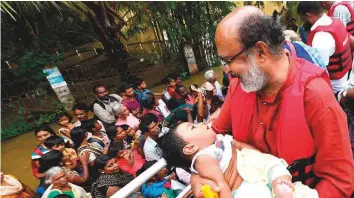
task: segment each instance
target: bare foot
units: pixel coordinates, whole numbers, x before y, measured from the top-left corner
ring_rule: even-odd
[[[281,180],[277,182],[274,190],[275,192],[276,198],[292,198],[293,196],[293,184],[289,181],[283,180]]]

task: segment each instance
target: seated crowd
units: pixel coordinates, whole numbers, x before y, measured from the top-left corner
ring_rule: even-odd
[[[194,125],[201,123],[209,124],[216,118],[226,96],[226,92],[217,81],[217,77],[214,71],[210,70],[205,73],[206,82],[200,86],[194,84],[188,87],[180,84],[180,77],[169,76],[165,78],[166,89],[161,93],[154,93],[148,89],[145,80],[137,79],[131,84],[124,82],[120,84],[119,94],[109,94],[105,86],[100,84],[93,87],[93,91],[97,98],[91,106],[81,103],[75,104],[72,109],[72,114],[77,118],[75,123],[69,113],[60,114],[56,115],[56,123],[61,127],[56,132],[46,124],[35,129],[35,136],[40,144],[32,151],[31,161],[33,174],[40,182],[34,196],[47,198],[62,197],[110,197],[140,174],[146,170],[163,157],[163,152],[159,146],[162,136],[181,123],[188,122]],[[187,168],[167,167],[150,179],[128,197],[147,197],[152,198],[165,197],[174,198],[190,183],[191,171]],[[94,113],[90,117],[90,111]]]

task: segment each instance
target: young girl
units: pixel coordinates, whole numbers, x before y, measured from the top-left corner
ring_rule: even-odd
[[[70,138],[70,130],[75,126],[70,122],[72,121],[72,117],[66,113],[61,113],[63,114],[58,114],[55,119],[57,124],[61,126],[62,127],[58,130],[60,137],[62,137],[63,138],[65,142],[70,142],[68,143],[72,146],[73,143],[71,139]]]
[[[175,174],[173,174],[166,178],[167,173],[167,169],[163,168],[162,170],[153,177],[145,183],[142,185],[141,190],[143,197],[154,198],[158,198],[162,196],[164,194],[165,197],[172,198],[176,197],[175,193],[174,192],[171,188],[171,182],[170,184],[171,179],[175,179]],[[154,165],[157,161],[147,161],[137,173],[137,175],[139,175]]]
[[[88,140],[88,142],[92,143],[96,143],[99,147],[100,145],[104,151],[105,154],[110,144],[110,141],[106,133],[105,133],[101,131],[102,127],[97,121],[98,120],[90,119],[86,121],[85,122],[84,126],[86,130],[86,132],[91,132],[91,135]]]
[[[164,81],[165,81],[166,87],[166,88],[163,92],[163,100],[166,102],[172,98],[180,99],[178,98],[180,98],[176,92],[175,93],[176,88],[176,84],[177,86],[175,79],[174,79],[170,77],[166,77]]]
[[[45,140],[50,137],[52,136],[56,136],[55,132],[48,126],[44,124],[34,130],[34,133],[37,139],[40,143],[33,151],[31,155],[31,163],[33,175],[37,178],[41,180],[41,184],[43,180],[45,176],[45,174],[43,173],[39,173],[39,160],[45,153],[49,152],[49,150],[44,144]]]
[[[119,166],[119,168],[126,172],[135,176],[136,176],[136,172],[142,167],[145,161],[142,157],[143,156],[140,156],[135,148],[131,149],[126,149],[124,148],[124,144],[121,142],[113,142],[109,148],[108,151],[108,155],[115,158]]]
[[[115,142],[120,142],[124,144],[124,148],[130,148],[130,146],[126,140],[127,136],[127,135],[123,127],[119,126],[110,126],[107,130],[107,134],[110,139],[112,143]]]

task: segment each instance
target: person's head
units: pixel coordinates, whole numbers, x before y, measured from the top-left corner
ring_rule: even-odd
[[[125,82],[121,83],[120,87],[120,91],[123,96],[131,98],[132,97],[134,97],[134,90],[132,85],[127,83],[123,83]]]
[[[153,110],[153,109],[155,106],[156,100],[155,102],[155,97],[153,95],[149,94],[148,94],[146,99],[144,100],[142,105],[143,107],[144,108],[149,110]]]
[[[119,168],[114,157],[110,157],[109,155],[101,155],[95,159],[94,164],[95,168],[101,172],[101,173],[110,174],[116,173],[119,172]]]
[[[217,80],[217,76],[215,72],[212,70],[208,70],[205,74],[205,76],[204,74],[206,80],[209,82],[213,83]]]
[[[121,127],[125,132],[127,136],[134,136],[135,134],[135,132],[133,128],[126,124],[121,125],[118,127]]]
[[[62,165],[62,161],[63,155],[60,151],[53,150],[46,153],[41,157],[39,161],[40,167],[40,172],[45,172],[51,168],[56,166],[60,166]]]
[[[193,90],[192,88],[192,84],[189,88],[190,89],[190,93],[193,95],[191,96],[198,97],[198,92]],[[193,84],[193,85],[197,90],[199,87],[197,84]]]
[[[162,150],[164,159],[166,160],[168,165],[175,166],[185,167],[189,167],[192,159],[195,154],[200,150],[210,146],[216,141],[216,136],[215,132],[206,125],[202,124],[195,126],[191,123],[185,122],[178,125],[174,128],[171,128],[169,132],[163,136],[159,142],[159,146]]]
[[[112,141],[116,141],[121,142],[127,137],[127,135],[125,131],[121,126],[110,126],[106,129],[107,135]]]
[[[45,173],[45,183],[49,185],[49,184],[53,184],[53,188],[63,187],[67,187],[69,182],[68,177],[66,173],[63,168],[56,166],[51,168]]]
[[[182,98],[186,99],[188,95],[188,92],[185,86],[183,85],[177,85],[176,88],[176,93]]]
[[[289,42],[301,41],[301,39],[299,35],[295,32],[292,30],[285,30],[283,31],[285,38],[285,40]]]
[[[303,20],[304,28],[306,31],[310,30],[311,26],[323,15],[323,11],[321,5],[319,1],[300,1],[297,8],[297,12],[302,19]]]
[[[114,158],[119,157],[123,157],[121,156],[125,149],[123,142],[112,142],[109,147],[108,149],[108,153],[107,153],[110,157]]]
[[[76,118],[80,121],[85,120],[89,119],[88,118],[88,113],[90,109],[89,108],[86,104],[80,103],[78,103],[74,105],[72,109]]]
[[[217,96],[213,96],[211,102],[210,114],[214,113],[219,107],[220,109],[223,104],[223,101]]]
[[[141,118],[141,121],[139,125],[139,130],[140,128],[141,132],[153,138],[157,138],[160,132],[160,128],[159,126],[157,117],[153,114],[150,113],[145,115]]]
[[[176,108],[180,105],[186,102],[183,100],[177,100],[176,98],[172,98],[166,102],[166,105],[169,110],[172,110]]]
[[[73,198],[69,195],[65,194],[60,194],[58,195],[57,195],[54,197],[52,198]]]
[[[175,81],[177,86],[181,81],[181,79],[180,74],[175,73],[169,76],[171,76]]]
[[[239,77],[243,90],[247,92],[255,92],[260,90],[266,86],[269,82],[269,74],[274,74],[275,67],[278,67],[278,61],[285,56],[283,47],[284,37],[281,25],[273,17],[267,16],[258,8],[251,6],[245,6],[236,9],[222,20],[217,27],[215,39],[216,39],[217,51],[218,55],[224,63],[224,65],[228,65],[232,73]]]
[[[135,87],[138,89],[143,90],[147,88],[146,82],[142,79],[140,78],[136,78],[135,81]]]
[[[56,134],[53,129],[48,126],[49,125],[44,124],[40,126],[35,128],[34,131],[34,133],[38,141],[42,144],[43,144],[46,139],[51,136],[56,136]]]
[[[70,122],[71,124],[72,118],[69,114],[65,113],[60,113],[62,114],[57,114],[55,120],[56,123],[62,126],[67,126]]]
[[[203,104],[203,119],[207,119],[209,114],[208,106],[206,101],[204,99]],[[196,115],[197,117],[198,107],[199,101],[193,106],[193,111],[192,113],[194,120]]]
[[[155,182],[163,180],[166,175],[167,175],[168,171],[166,168],[162,168],[158,173],[149,179],[150,182]],[[136,175],[138,176],[147,170],[154,165],[157,161],[155,160],[151,161],[146,161],[142,167],[137,171]]]
[[[98,84],[94,86],[92,90],[94,94],[95,94],[98,99],[103,100],[109,100],[109,96],[108,98],[109,94],[108,91],[104,85],[102,84]]]
[[[52,150],[55,150],[61,152],[63,152],[65,148],[65,143],[63,138],[56,136],[52,136],[48,137],[44,142],[44,144],[48,149]]]
[[[325,9],[328,10],[330,9],[333,4],[334,1],[320,1],[321,6]]]
[[[112,111],[113,109],[113,114],[118,118],[124,119],[129,116],[130,113],[128,108],[125,105],[121,104],[119,105],[117,105],[113,106]]]
[[[87,135],[86,130],[82,127],[74,127],[70,132],[70,136],[74,144],[74,148],[76,149],[80,147],[82,144],[82,143],[86,141]]]
[[[164,79],[164,83],[165,83],[167,87],[175,88],[176,87],[176,83],[175,79],[169,76]]]
[[[101,124],[99,123],[98,122],[96,119],[90,119],[88,120],[87,120],[82,124],[83,126],[87,133],[88,132],[95,133],[99,133],[102,128]]]
[[[210,99],[214,96],[217,95],[217,91],[215,87],[215,86],[208,81],[209,82],[207,82],[203,84],[203,88],[205,91],[205,97],[209,99]]]

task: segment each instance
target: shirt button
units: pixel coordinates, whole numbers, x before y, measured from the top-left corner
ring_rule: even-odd
[[[260,142],[261,141],[257,140],[257,143],[260,144]]]
[[[260,122],[260,125],[263,125],[263,122]]]
[[[263,102],[264,105],[268,104],[266,103],[268,102]]]

